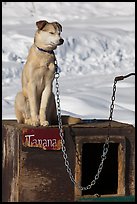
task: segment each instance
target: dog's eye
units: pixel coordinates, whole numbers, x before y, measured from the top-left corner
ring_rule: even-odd
[[[53,32],[49,32],[51,34],[55,34]]]

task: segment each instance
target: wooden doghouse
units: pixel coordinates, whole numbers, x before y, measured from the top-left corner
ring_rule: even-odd
[[[2,137],[3,154],[2,173],[2,192],[3,202],[53,202],[69,202],[94,201],[94,199],[98,200],[105,198],[115,198],[119,199],[130,198],[134,199],[135,191],[135,144],[135,128],[131,125],[112,121],[110,133],[110,144],[107,158],[104,162],[104,166],[99,178],[94,186],[90,190],[82,191],[75,187],[71,181],[65,167],[62,154],[58,126],[40,127],[34,127],[23,125],[19,125],[15,120],[3,120]],[[67,124],[63,126],[64,133],[68,158],[72,172],[75,178],[76,182],[80,182],[82,186],[88,185],[93,179],[97,171],[103,147],[108,131],[108,121],[100,120],[92,120],[89,122],[85,121],[81,124],[68,126]]]

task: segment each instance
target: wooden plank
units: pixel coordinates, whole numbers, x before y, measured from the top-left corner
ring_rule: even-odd
[[[97,197],[91,198],[87,197],[83,197],[78,200],[78,202],[135,202],[135,196],[117,196],[111,195],[109,196],[105,197],[107,196]]]
[[[17,202],[18,200],[19,188],[18,190],[19,176],[19,138],[17,133],[15,133],[14,125],[13,127],[11,126],[12,127],[7,127],[2,129],[2,141],[3,145],[2,146],[3,150],[2,151],[3,155],[2,160],[2,198],[3,202]]]

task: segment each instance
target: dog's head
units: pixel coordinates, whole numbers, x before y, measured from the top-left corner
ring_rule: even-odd
[[[34,42],[36,45],[44,49],[48,50],[52,50],[56,49],[56,47],[62,44],[63,44],[64,40],[62,39],[60,35],[62,31],[62,27],[58,22],[54,22],[50,23],[44,20],[40,20],[42,21],[38,21],[37,20],[36,25],[38,29],[36,32]]]

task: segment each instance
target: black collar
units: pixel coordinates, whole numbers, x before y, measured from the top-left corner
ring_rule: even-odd
[[[36,46],[39,51],[41,51],[51,54],[55,53],[52,51],[54,50],[48,51],[50,50],[45,50]]]

